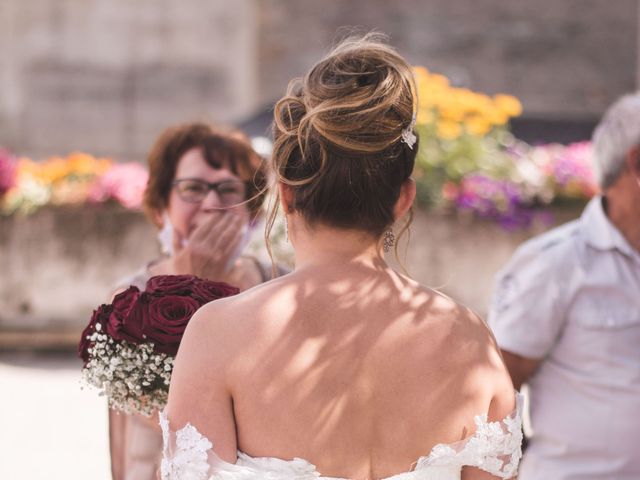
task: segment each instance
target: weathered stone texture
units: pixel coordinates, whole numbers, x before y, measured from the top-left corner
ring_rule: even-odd
[[[163,128],[175,122],[198,119],[228,122],[248,114],[255,105],[254,43],[253,2],[246,0],[228,2],[201,0],[178,1],[174,0],[67,0],[4,0],[0,14],[0,30],[7,29],[1,36],[0,53],[3,74],[0,80],[0,143],[26,154],[45,156],[81,149],[100,155],[111,155],[122,158],[142,158],[153,140]]]
[[[160,129],[175,122],[194,119],[234,121],[256,111],[282,94],[290,78],[301,74],[328,49],[341,26],[352,26],[389,33],[392,42],[412,62],[446,74],[457,84],[490,93],[509,92],[522,98],[527,116],[566,118],[597,117],[614,98],[635,88],[638,69],[638,0],[395,0],[234,0],[1,0],[0,5],[0,143],[24,154],[42,157],[78,149],[121,158],[142,158]]]
[[[14,216],[0,218],[0,293],[0,329],[32,329],[46,327],[79,328],[88,320],[92,310],[101,303],[107,302],[118,282],[159,255],[154,229],[139,213],[108,206],[43,208],[30,217]]]
[[[402,0],[391,2],[384,0],[335,0],[313,1],[261,0],[261,77],[268,90],[262,90],[263,100],[281,93],[291,74],[301,74],[323,53],[334,38],[338,27],[349,25],[365,30],[375,29],[390,35],[391,41],[411,62],[448,75],[455,83],[490,93],[509,92],[522,98],[527,115],[571,118],[597,116],[618,96],[635,88],[638,62],[638,0],[537,0],[533,2],[524,0]]]

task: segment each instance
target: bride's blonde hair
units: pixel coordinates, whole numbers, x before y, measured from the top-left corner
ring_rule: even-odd
[[[393,48],[386,44],[383,36],[371,33],[363,36],[346,38],[303,77],[291,81],[285,95],[275,104],[273,128],[274,144],[271,165],[276,180],[288,185],[293,193],[293,201],[289,208],[301,214],[309,225],[324,224],[338,228],[362,230],[379,239],[394,222],[393,210],[403,184],[412,173],[418,145],[403,141],[403,132],[411,131],[417,104],[415,83],[411,67]],[[276,217],[279,200],[276,195],[267,221],[265,234],[270,251],[269,234]],[[411,214],[402,231],[406,230],[411,220]]]

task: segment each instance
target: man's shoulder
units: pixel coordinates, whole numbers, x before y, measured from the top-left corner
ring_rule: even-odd
[[[535,257],[539,259],[542,257],[555,257],[558,259],[568,259],[567,254],[574,252],[581,242],[581,232],[579,219],[578,219],[556,227],[546,232],[536,236],[524,242],[516,251],[515,257]]]

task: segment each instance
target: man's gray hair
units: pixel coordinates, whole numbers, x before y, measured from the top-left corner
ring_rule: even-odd
[[[595,130],[593,137],[593,157],[596,179],[602,190],[610,187],[617,179],[622,171],[627,153],[633,148],[640,145],[640,91],[624,96],[617,100],[606,112]]]

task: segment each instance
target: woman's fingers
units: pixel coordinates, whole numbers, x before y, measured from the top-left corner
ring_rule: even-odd
[[[173,228],[172,236],[173,250],[174,252],[178,252],[183,248],[185,244],[185,240],[184,238],[177,229]]]
[[[188,249],[190,258],[190,262],[194,270],[207,271],[216,278],[225,272],[229,268],[230,258],[235,255],[243,234],[242,228],[244,224],[243,218],[238,215],[226,212],[221,214],[216,212],[195,230],[189,239]]]
[[[231,253],[235,251],[238,244],[242,236],[242,229],[243,223],[241,218],[237,215],[230,215],[231,218],[229,218],[225,225],[216,231],[212,231],[210,239],[212,243],[215,242],[220,252],[224,252],[224,257],[228,258]]]
[[[210,213],[203,223],[197,226],[190,236],[189,241],[191,242],[200,243],[207,240],[209,237],[211,232],[216,230],[222,224],[224,224],[226,215],[224,211],[216,211]]]

